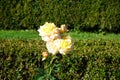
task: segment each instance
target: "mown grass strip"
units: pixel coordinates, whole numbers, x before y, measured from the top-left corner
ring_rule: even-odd
[[[115,40],[120,41],[120,34],[108,33],[104,34],[100,33],[96,33],[84,32],[69,32],[70,35],[75,39],[82,40],[87,39],[85,40],[90,39],[94,40],[98,39],[111,40]]]
[[[37,31],[33,30],[17,30],[19,31],[15,30],[7,30],[9,31],[5,30],[1,30],[0,33],[0,39],[25,39],[23,40],[30,39],[40,39],[40,38]]]
[[[24,40],[29,39],[40,39],[39,32],[38,34],[37,30],[17,30],[19,31],[13,30],[7,30],[9,31],[5,30],[1,30],[0,33],[0,39],[26,39]],[[97,33],[83,32],[74,32],[76,31],[72,32],[71,31],[67,33],[70,34],[72,37],[73,38],[76,40],[85,40],[90,39],[94,40],[98,39],[111,40],[115,40],[120,41],[120,34],[116,34],[112,33],[106,34],[105,35],[101,33],[97,34]]]

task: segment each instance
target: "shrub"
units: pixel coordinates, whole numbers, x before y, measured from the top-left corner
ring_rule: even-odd
[[[0,2],[1,7],[0,12],[0,29],[37,29],[40,25],[45,24],[43,23],[47,21],[49,22],[53,22],[59,26],[61,24],[66,24],[68,25],[70,29],[83,30],[90,31],[99,30],[99,29],[111,32],[119,32],[120,30],[120,8],[120,4],[119,0],[91,0],[93,1],[87,0],[76,0],[78,1],[70,0],[61,0],[63,1],[55,0],[51,0],[53,1],[47,0],[34,0],[36,1],[31,0],[19,1],[18,0],[10,1],[3,0],[1,1]]]
[[[97,40],[79,40],[75,42],[73,51],[69,54],[64,56],[59,56],[59,58],[55,60],[52,64],[53,64],[51,75],[55,78],[59,80],[73,80],[86,79],[84,80],[91,79],[99,79],[104,80],[102,79],[118,80],[120,75],[120,42],[118,42],[114,40],[109,40],[105,41],[101,39]],[[41,61],[42,57],[41,58],[41,53],[44,51],[46,51],[45,47],[45,43],[40,40],[41,41],[35,40],[2,40],[4,39],[0,40],[0,78],[5,80],[8,79],[12,79],[16,80],[23,79],[29,80],[34,79],[34,75],[38,74],[37,70],[35,69],[39,68],[41,72],[42,71],[44,72],[45,67],[48,67],[49,63],[53,56],[48,56],[48,57],[45,61]],[[44,73],[42,73],[40,74],[46,75],[48,75]]]

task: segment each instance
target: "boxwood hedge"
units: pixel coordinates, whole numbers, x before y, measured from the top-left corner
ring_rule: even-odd
[[[105,40],[107,41],[100,39],[96,40],[81,40],[75,41],[73,51],[71,52],[67,55],[62,56],[60,55],[58,59],[54,60],[54,61],[52,64],[53,68],[51,72],[51,76],[54,77],[53,80],[82,80],[80,79],[87,80],[119,80],[120,76],[120,42],[118,42],[114,40]],[[47,72],[44,72],[46,66],[47,68],[50,63],[49,63],[52,59],[55,56],[49,55],[48,57],[45,61],[41,61],[42,58],[41,53],[44,51],[46,51],[45,44],[43,41],[39,40],[13,40],[1,39],[0,42],[0,79],[3,80],[32,80],[36,79],[36,75],[41,74],[43,77],[43,75],[47,75],[49,74]],[[44,77],[45,79],[48,77]],[[39,73],[38,71],[39,68]]]

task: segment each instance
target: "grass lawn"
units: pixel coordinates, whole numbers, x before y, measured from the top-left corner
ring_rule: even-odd
[[[85,32],[76,33],[78,32],[69,32],[71,36],[75,39],[82,39],[80,40],[86,39],[90,39],[94,40],[98,39],[111,40],[115,40],[120,41],[120,34],[108,33],[104,35],[101,33],[97,34],[99,33],[95,33]]]
[[[19,31],[15,30],[7,30],[9,31],[5,30],[1,30],[0,33],[0,39],[40,39],[40,38],[37,31],[33,30],[17,30]]]
[[[17,30],[19,31],[15,30],[7,30],[9,31],[5,30],[0,30],[0,39],[40,39],[39,33],[37,31],[33,30]],[[87,39],[93,39],[93,40],[97,39],[112,40],[120,41],[120,34],[115,34],[111,33],[104,35],[99,33],[99,34],[96,33],[82,32],[77,33],[79,32],[70,32],[67,34],[70,34],[75,40],[79,40],[82,39],[80,40]]]

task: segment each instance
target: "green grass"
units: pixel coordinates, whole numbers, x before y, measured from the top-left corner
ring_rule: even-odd
[[[0,39],[40,39],[39,33],[37,31],[33,30],[17,30],[19,31],[11,30],[6,31],[8,30],[1,30],[0,33]],[[112,34],[114,33],[105,34],[105,35],[101,33],[97,34],[97,33],[83,32],[71,32],[67,33],[69,34],[76,40],[90,39],[94,40],[99,39],[109,40],[113,40],[120,41],[120,34]]]
[[[84,32],[70,32],[70,35],[75,39],[82,39],[80,40],[87,39],[91,39],[95,40],[98,39],[111,40],[115,40],[120,41],[120,34],[108,33],[104,34],[100,33],[96,33]]]
[[[40,38],[37,31],[33,30],[17,30],[19,31],[15,30],[7,30],[9,31],[5,30],[1,30],[0,33],[0,39],[39,39]]]

